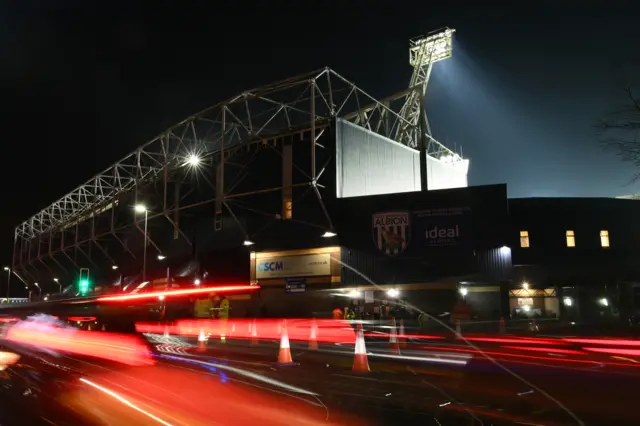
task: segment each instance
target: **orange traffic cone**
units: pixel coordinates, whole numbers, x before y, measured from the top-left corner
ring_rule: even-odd
[[[391,350],[395,353],[399,353],[400,351],[399,343],[398,341],[396,329],[396,325],[395,318],[393,318],[391,327],[389,335],[390,335],[390,339],[389,342]]]
[[[501,317],[499,323],[499,333],[504,334],[506,331],[505,322],[503,317]]]
[[[253,345],[257,345],[258,343],[257,325],[255,319],[253,321],[251,333],[251,344]]]
[[[309,349],[312,350],[316,350],[318,349],[317,336],[317,325],[315,321],[316,320],[313,320],[310,328],[309,345]]]
[[[400,320],[399,335],[399,346],[403,348],[405,348],[407,345],[405,333],[404,324],[403,319]]]
[[[278,364],[292,364],[292,360],[289,340],[288,338],[288,334],[286,326],[286,322],[284,322],[281,328],[281,339],[279,352],[278,359]]]
[[[204,329],[201,329],[198,337],[197,350],[199,352],[203,352],[207,350],[207,338],[204,333]]]
[[[370,372],[363,333],[362,326],[361,324],[358,324],[357,329],[355,345],[354,361],[352,371],[358,373],[366,373]]]

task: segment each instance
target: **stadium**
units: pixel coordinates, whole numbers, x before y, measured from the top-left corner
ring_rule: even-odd
[[[447,28],[410,41],[408,60],[414,71],[407,89],[379,100],[329,67],[246,91],[191,116],[169,128],[16,227],[11,271],[29,292],[58,284],[66,296],[140,290],[145,287],[197,286],[201,284],[248,283],[260,285],[260,291],[240,297],[235,312],[242,316],[263,307],[273,313],[299,315],[330,311],[339,297],[309,297],[314,291],[346,295],[363,306],[403,291],[434,311],[452,309],[461,282],[483,284],[474,288],[487,311],[501,311],[500,282],[510,261],[506,247],[508,215],[506,185],[467,187],[468,159],[439,143],[432,134],[425,108],[426,89],[434,63],[451,57],[453,30]]]

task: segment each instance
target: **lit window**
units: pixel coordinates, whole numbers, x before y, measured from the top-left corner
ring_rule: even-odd
[[[609,233],[608,230],[601,230],[600,233],[601,245],[603,248],[607,248],[610,247]]]
[[[528,231],[520,231],[520,246],[523,248],[530,248],[529,237]]]
[[[574,247],[576,246],[575,241],[575,234],[573,230],[567,230],[566,233],[566,241],[567,247]]]

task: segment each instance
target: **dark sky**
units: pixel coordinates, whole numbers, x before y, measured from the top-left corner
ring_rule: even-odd
[[[235,2],[223,7],[219,1],[144,2],[26,1],[0,5],[0,87],[2,100],[4,213],[0,221],[1,253],[10,250],[13,226],[75,187],[146,140],[190,114],[245,89],[328,65],[378,98],[407,87],[411,71],[408,62],[408,39],[445,25],[457,29],[454,58],[436,65],[426,100],[435,137],[449,145],[462,146],[464,154],[471,158],[470,184],[507,182],[510,196],[608,196],[639,192],[640,186],[624,186],[634,171],[610,154],[602,153],[591,124],[622,99],[623,76],[628,76],[640,57],[637,11],[631,9],[632,2],[614,2],[616,8],[590,9],[584,6],[556,8],[562,1],[535,3],[539,9],[521,6],[514,10],[467,7],[460,1],[441,7],[439,2],[363,1],[352,0]],[[186,9],[185,4],[204,5]]]

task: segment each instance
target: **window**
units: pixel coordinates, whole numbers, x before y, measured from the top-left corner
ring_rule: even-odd
[[[530,248],[529,237],[528,231],[520,231],[520,246],[523,248]]]
[[[566,233],[566,241],[567,247],[574,247],[576,246],[575,241],[575,234],[573,230],[567,230]]]
[[[601,230],[600,233],[601,246],[604,248],[609,248],[610,246],[609,235],[608,230]]]

